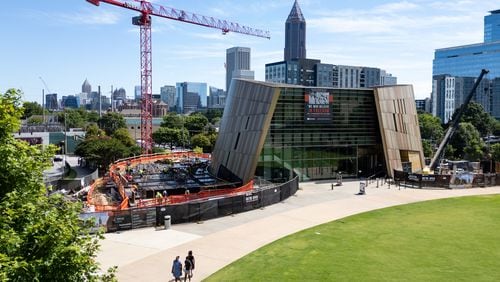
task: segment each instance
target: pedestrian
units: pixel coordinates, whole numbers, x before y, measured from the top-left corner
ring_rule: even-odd
[[[195,259],[193,255],[192,251],[191,249],[188,253],[187,260],[188,258],[191,263],[191,268],[189,274],[189,278],[192,278],[193,276],[193,271],[195,268]]]
[[[179,282],[181,281],[182,271],[182,264],[179,259],[179,256],[176,256],[176,258],[173,262],[172,266],[172,270],[171,271],[174,277],[176,282],[179,281]]]
[[[192,273],[192,263],[188,256],[187,255],[184,264],[184,270],[185,274],[184,278],[184,282],[186,282],[186,281],[188,278],[190,282],[191,281]]]

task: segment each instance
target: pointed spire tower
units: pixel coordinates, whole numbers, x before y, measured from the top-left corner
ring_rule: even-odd
[[[85,93],[90,94],[91,92],[92,87],[91,86],[87,79],[86,78],[82,86],[82,93]]]
[[[306,22],[304,17],[300,8],[297,0],[295,0],[294,4],[286,21],[285,39],[284,60],[288,61],[292,59],[306,58]]]

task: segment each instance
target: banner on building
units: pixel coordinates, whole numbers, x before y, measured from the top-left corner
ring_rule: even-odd
[[[333,96],[329,92],[323,91],[314,91],[305,94],[305,122],[331,122],[331,108],[330,106],[333,101]]]

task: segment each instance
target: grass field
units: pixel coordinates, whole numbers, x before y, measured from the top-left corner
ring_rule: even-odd
[[[268,245],[229,265],[208,278],[204,281],[500,281],[500,195],[444,199],[388,208],[353,216],[314,227],[286,237]]]

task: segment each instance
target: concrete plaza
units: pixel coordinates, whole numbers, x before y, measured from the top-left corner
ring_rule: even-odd
[[[101,241],[101,250],[97,258],[104,269],[114,265],[118,266],[117,276],[119,281],[169,281],[173,278],[170,272],[173,259],[179,254],[182,263],[188,251],[192,250],[196,260],[196,267],[192,281],[200,281],[234,261],[263,246],[287,235],[324,223],[351,215],[386,207],[434,199],[473,195],[496,194],[500,193],[500,187],[461,189],[450,190],[446,189],[414,189],[394,186],[370,184],[366,189],[366,195],[355,195],[359,189],[359,181],[344,182],[344,186],[335,186],[333,190],[330,182],[302,182],[296,194],[283,202],[260,209],[197,223],[191,223],[174,225],[168,230],[148,228],[105,234],[105,239]]]

